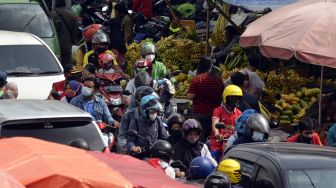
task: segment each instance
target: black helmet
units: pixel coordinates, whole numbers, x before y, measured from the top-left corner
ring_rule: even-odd
[[[170,143],[168,141],[164,140],[159,140],[155,142],[152,148],[151,153],[153,158],[159,158],[165,160],[169,160],[172,153],[172,147]]]
[[[221,172],[215,171],[207,177],[205,181],[204,188],[231,188],[231,185],[230,180],[225,174]]]
[[[90,146],[89,145],[85,140],[80,138],[77,138],[73,140],[69,143],[69,147],[70,146],[86,150],[90,150]]]
[[[144,96],[149,95],[154,95],[158,97],[156,98],[159,98],[156,93],[154,89],[152,87],[148,86],[141,86],[137,88],[134,96],[136,101],[137,101],[139,104],[141,100]]]
[[[151,86],[153,81],[150,75],[145,71],[143,72],[141,72],[136,75],[134,79],[134,84],[136,88],[140,87],[141,86]]]
[[[181,125],[181,127],[182,127],[184,120],[184,119],[179,113],[175,113],[171,115],[170,115],[167,121],[167,125],[169,130],[171,130],[173,124],[177,123]]]

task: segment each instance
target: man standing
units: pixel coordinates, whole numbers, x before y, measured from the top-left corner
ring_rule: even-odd
[[[91,114],[92,117],[97,121],[101,121],[106,123],[110,125],[119,126],[119,123],[113,119],[111,115],[107,105],[103,99],[95,95],[95,92],[97,88],[97,84],[94,78],[88,78],[84,80],[84,81],[81,94],[73,98],[69,103]]]
[[[132,41],[133,37],[133,22],[131,18],[128,13],[128,9],[125,3],[123,2],[119,2],[121,3],[117,3],[114,8],[115,10],[116,17],[122,20],[121,25],[121,31],[123,32],[124,36],[124,41],[125,43],[129,43]]]
[[[60,44],[61,54],[61,62],[63,67],[67,64],[71,63],[72,45],[76,42],[76,38],[78,35],[79,30],[78,27],[78,22],[75,14],[68,8],[66,8],[66,4],[65,0],[58,0],[55,5],[56,7],[55,11],[53,11],[52,15],[54,20],[58,36]]]

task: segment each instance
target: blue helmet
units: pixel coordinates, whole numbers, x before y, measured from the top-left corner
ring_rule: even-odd
[[[246,132],[246,124],[247,120],[250,116],[251,115],[259,112],[255,111],[257,110],[252,109],[248,109],[244,111],[237,119],[235,125],[237,132],[238,133],[245,134]]]
[[[200,156],[195,158],[191,161],[189,169],[191,179],[204,179],[210,174],[214,171],[215,167],[214,166],[210,160],[211,159],[209,159],[205,157]]]
[[[143,97],[140,102],[140,111],[143,117],[146,117],[144,118],[149,119],[149,112],[150,110],[157,111],[159,113],[161,113],[163,110],[163,108],[159,101],[157,97],[153,95],[147,95]]]

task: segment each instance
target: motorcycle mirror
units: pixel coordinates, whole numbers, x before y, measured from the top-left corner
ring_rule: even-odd
[[[102,7],[102,11],[105,12],[108,10],[108,6],[107,5]]]
[[[128,10],[128,14],[132,14],[134,12],[132,10]]]
[[[138,135],[138,132],[133,129],[129,130],[128,130],[126,134],[129,136],[134,136]]]
[[[216,125],[215,123],[215,128],[220,129],[225,129],[225,125],[222,123],[217,123]]]

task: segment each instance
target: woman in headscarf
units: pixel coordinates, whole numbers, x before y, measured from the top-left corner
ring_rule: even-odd
[[[61,101],[66,103],[70,103],[71,99],[80,94],[81,92],[81,90],[82,86],[80,82],[73,80],[69,81],[65,84],[65,96],[61,98]]]

